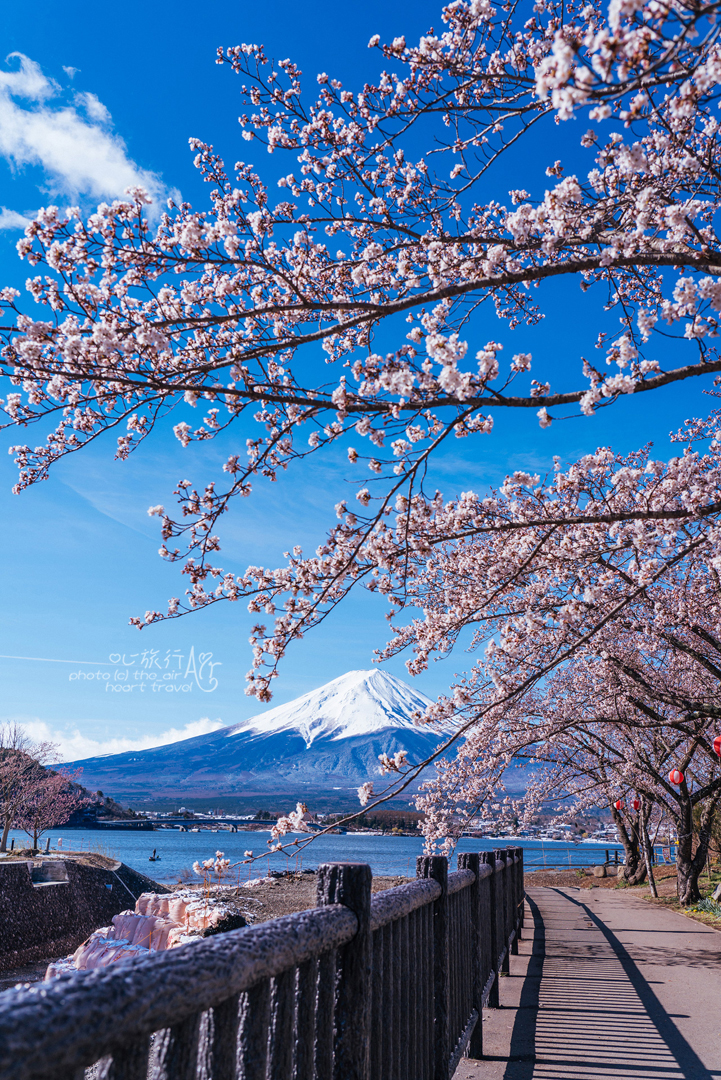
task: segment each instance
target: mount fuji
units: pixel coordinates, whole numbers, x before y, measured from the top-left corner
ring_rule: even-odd
[[[179,801],[220,798],[242,804],[272,795],[318,801],[320,795],[342,804],[352,797],[357,804],[356,787],[369,780],[380,781],[378,755],[406,749],[410,764],[426,759],[444,737],[445,730],[415,726],[414,717],[431,703],[430,699],[387,672],[375,669],[349,672],[311,692],[236,725],[223,728],[208,734],[142,751],[135,751],[72,762],[72,768],[83,767],[82,784],[137,806],[150,800]]]

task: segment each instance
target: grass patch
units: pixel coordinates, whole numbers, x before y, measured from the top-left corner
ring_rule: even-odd
[[[688,911],[707,914],[712,916],[717,920],[721,919],[721,906],[709,897],[705,897]]]
[[[665,907],[712,928],[721,930],[721,904],[717,903],[711,899],[711,895],[721,880],[721,871],[718,867],[711,871],[710,879],[705,871],[699,881],[699,889],[703,898],[695,904],[687,907],[682,906],[675,895],[656,898],[647,895],[643,897],[647,902]]]

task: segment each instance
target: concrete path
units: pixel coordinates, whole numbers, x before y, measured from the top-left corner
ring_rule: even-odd
[[[484,1060],[461,1062],[454,1080],[609,1080],[614,1077],[641,1080],[708,1080],[721,1076],[721,932],[618,891],[541,888],[530,890],[526,910],[526,925],[518,956],[511,958],[511,974],[500,982],[501,1009],[484,1012]]]

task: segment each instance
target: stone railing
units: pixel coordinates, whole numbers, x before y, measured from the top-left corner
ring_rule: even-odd
[[[459,870],[449,874],[445,857],[419,857],[416,880],[371,897],[371,867],[357,863],[325,863],[318,870],[318,908],[111,967],[61,976],[47,983],[0,993],[0,1080],[336,1080],[448,1080],[463,1055],[482,1057],[482,1006],[498,1006],[498,975],[508,968],[509,952],[516,951],[523,913],[523,861],[520,847],[458,856]]]

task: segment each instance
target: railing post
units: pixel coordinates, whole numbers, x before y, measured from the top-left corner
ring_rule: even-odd
[[[149,1036],[139,1036],[132,1044],[114,1052],[109,1068],[106,1074],[107,1080],[146,1080],[148,1073],[149,1051],[150,1045]],[[85,1069],[80,1069],[80,1076],[84,1080],[85,1075]]]
[[[448,859],[442,856],[418,856],[417,861],[417,878],[433,878],[441,885],[442,893],[433,906],[434,950],[433,966],[434,980],[434,1057],[433,1080],[448,1080],[447,1074],[450,1056],[449,1021],[449,937],[448,914]]]
[[[352,910],[358,921],[358,931],[352,940],[339,951],[335,993],[333,1075],[334,1080],[370,1080],[370,1030],[371,948],[370,917],[372,871],[367,863],[327,863],[319,866],[317,880],[317,905],[342,904]]]
[[[475,882],[469,887],[470,893],[472,932],[472,939],[469,944],[473,971],[473,1007],[478,1014],[478,1018],[470,1039],[468,1050],[469,1058],[481,1059],[483,1051],[482,1024],[483,965],[481,912],[480,885],[479,877],[480,859],[479,853],[460,853],[457,860],[459,869],[470,870],[475,874]]]
[[[508,886],[508,915],[509,937],[513,932],[513,940],[509,947],[509,953],[515,956],[518,952],[517,895],[518,891],[517,884],[517,867],[515,855],[515,848],[509,847],[506,849],[507,855],[507,871],[509,879]]]
[[[518,943],[521,937],[522,918],[523,904],[522,906],[523,887],[522,849],[517,847],[508,847],[509,857],[513,859],[512,882],[513,880],[512,898],[513,927],[515,934],[511,949],[513,955],[518,955]]]
[[[497,898],[497,878],[495,870],[495,851],[484,851],[479,854],[482,861],[491,867],[492,873],[489,882],[490,911],[489,915],[490,957],[490,970],[496,973],[490,990],[488,1002],[488,1008],[499,1008],[499,986],[497,962],[499,953],[499,943],[501,936],[498,923],[499,917]]]
[[[521,930],[524,926],[525,918],[525,881],[524,858],[524,851],[522,847],[518,847],[517,852],[520,861],[519,866],[519,904],[520,926]]]
[[[198,1013],[165,1030],[158,1040],[153,1069],[153,1080],[191,1080],[196,1076],[201,1014]]]
[[[506,974],[510,973],[510,953],[509,942],[511,917],[510,916],[511,891],[509,877],[511,868],[508,862],[508,852],[504,849],[494,849],[494,855],[496,859],[504,864],[504,869],[500,872],[501,886],[499,907],[500,923],[502,930],[502,952],[505,948],[505,955],[499,972]]]

